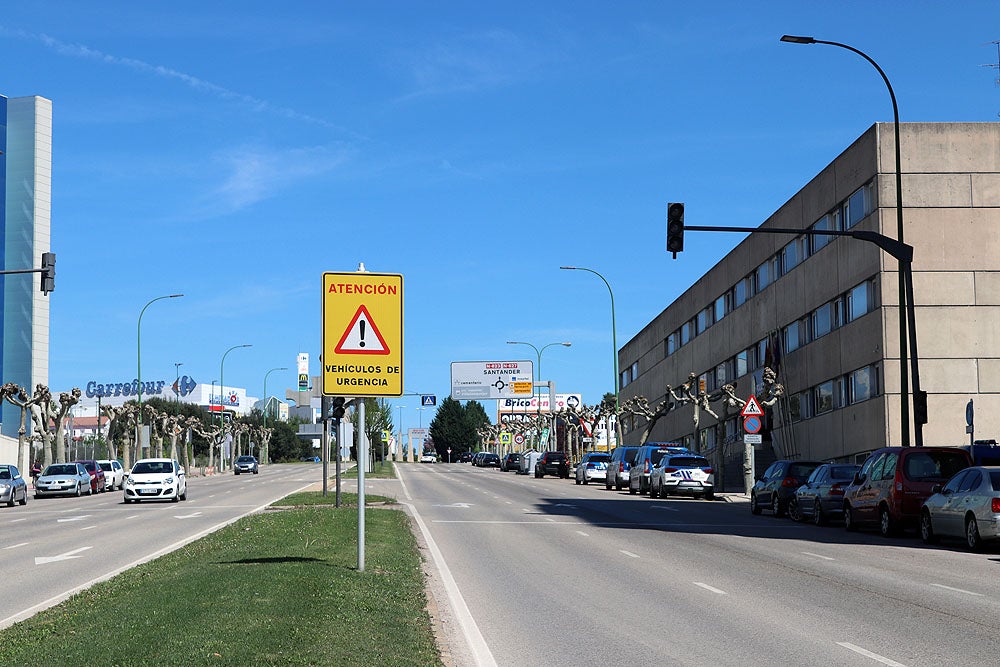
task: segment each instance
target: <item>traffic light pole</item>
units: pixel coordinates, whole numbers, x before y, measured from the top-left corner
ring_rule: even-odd
[[[913,247],[897,240],[875,232],[864,230],[853,230],[849,231],[782,228],[754,228],[719,226],[701,226],[689,225],[684,228],[691,231],[705,231],[801,235],[806,236],[846,236],[873,243],[899,261],[902,276],[898,277],[904,284],[899,305],[901,318],[905,314],[908,324],[910,375],[913,390],[912,394],[915,446],[923,447],[923,425],[928,422],[927,395],[920,386],[912,276]],[[910,402],[909,388],[901,382],[901,413],[904,423],[901,428],[902,446],[910,446],[909,438],[908,409]],[[904,350],[900,350],[902,368],[901,381],[905,374]]]

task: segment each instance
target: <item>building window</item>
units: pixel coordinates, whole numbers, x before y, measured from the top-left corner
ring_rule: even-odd
[[[744,303],[750,298],[750,278],[746,277],[738,282],[733,289],[733,294],[734,308],[741,306]]]
[[[800,332],[799,321],[795,321],[787,325],[783,330],[783,338],[784,350],[787,352],[791,352],[800,347]]]
[[[731,373],[730,371],[731,361],[727,361],[718,365],[715,370],[715,389],[720,388],[729,382]]]
[[[870,311],[869,304],[869,282],[867,281],[852,289],[848,294],[847,299],[847,321],[852,322]]]
[[[744,350],[735,355],[735,377],[737,378],[745,376],[749,370],[748,359],[749,350]]]
[[[635,381],[638,377],[639,372],[638,371],[638,363],[637,361],[632,364],[631,369],[631,374],[630,381]]]
[[[806,258],[806,252],[808,248],[805,237],[798,237],[783,248],[780,255],[781,263],[781,275],[785,275],[789,272]]]
[[[771,271],[771,262],[768,260],[758,266],[755,273],[756,277],[756,286],[758,292],[762,291],[773,281],[774,277]]]
[[[755,356],[754,363],[755,361],[754,369],[762,368],[765,365],[767,357],[767,349],[768,339],[764,338],[757,343],[755,347]]]
[[[878,378],[876,366],[868,366],[857,370],[850,374],[850,403],[856,403],[864,401],[878,394]]]
[[[845,229],[849,229],[857,224],[869,214],[870,210],[869,200],[870,199],[868,186],[864,186],[853,193],[844,205],[844,211]]]
[[[700,311],[696,317],[697,335],[702,333],[713,324],[712,315],[713,317],[713,307],[709,306]]]
[[[678,346],[679,335],[679,331],[675,331],[668,336],[666,340],[666,356],[672,355],[676,350]]]
[[[829,333],[832,329],[833,318],[832,317],[832,310],[833,306],[832,302],[828,302],[815,310],[812,315],[812,339],[815,340]]]
[[[721,321],[730,310],[727,306],[729,292],[717,298],[714,304],[714,317],[716,322]]]
[[[680,341],[681,347],[689,343],[692,337],[693,321],[688,321],[683,324],[680,329]]]
[[[814,404],[815,408],[814,413],[818,415],[834,410],[834,392],[833,381],[831,380],[817,386],[814,390]]]

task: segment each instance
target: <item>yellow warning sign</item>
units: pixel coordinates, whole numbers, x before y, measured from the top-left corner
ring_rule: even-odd
[[[403,278],[398,274],[354,273],[325,272],[323,277],[322,326],[322,394],[333,396],[399,396],[403,394],[402,368],[403,364]]]

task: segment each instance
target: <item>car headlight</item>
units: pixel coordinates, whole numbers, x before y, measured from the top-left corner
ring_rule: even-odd
[[[13,487],[8,483],[0,483],[0,491],[6,491]]]
[[[171,476],[163,480],[163,484],[169,485],[173,484],[174,480],[175,479]]]
[[[125,480],[125,485],[128,486],[134,486],[134,482],[133,478],[129,477]]]

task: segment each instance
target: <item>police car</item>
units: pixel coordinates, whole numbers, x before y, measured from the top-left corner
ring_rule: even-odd
[[[689,453],[664,456],[652,469],[650,475],[650,494],[651,498],[664,497],[674,494],[692,495],[710,500],[714,499],[714,472],[708,460],[701,456]]]

